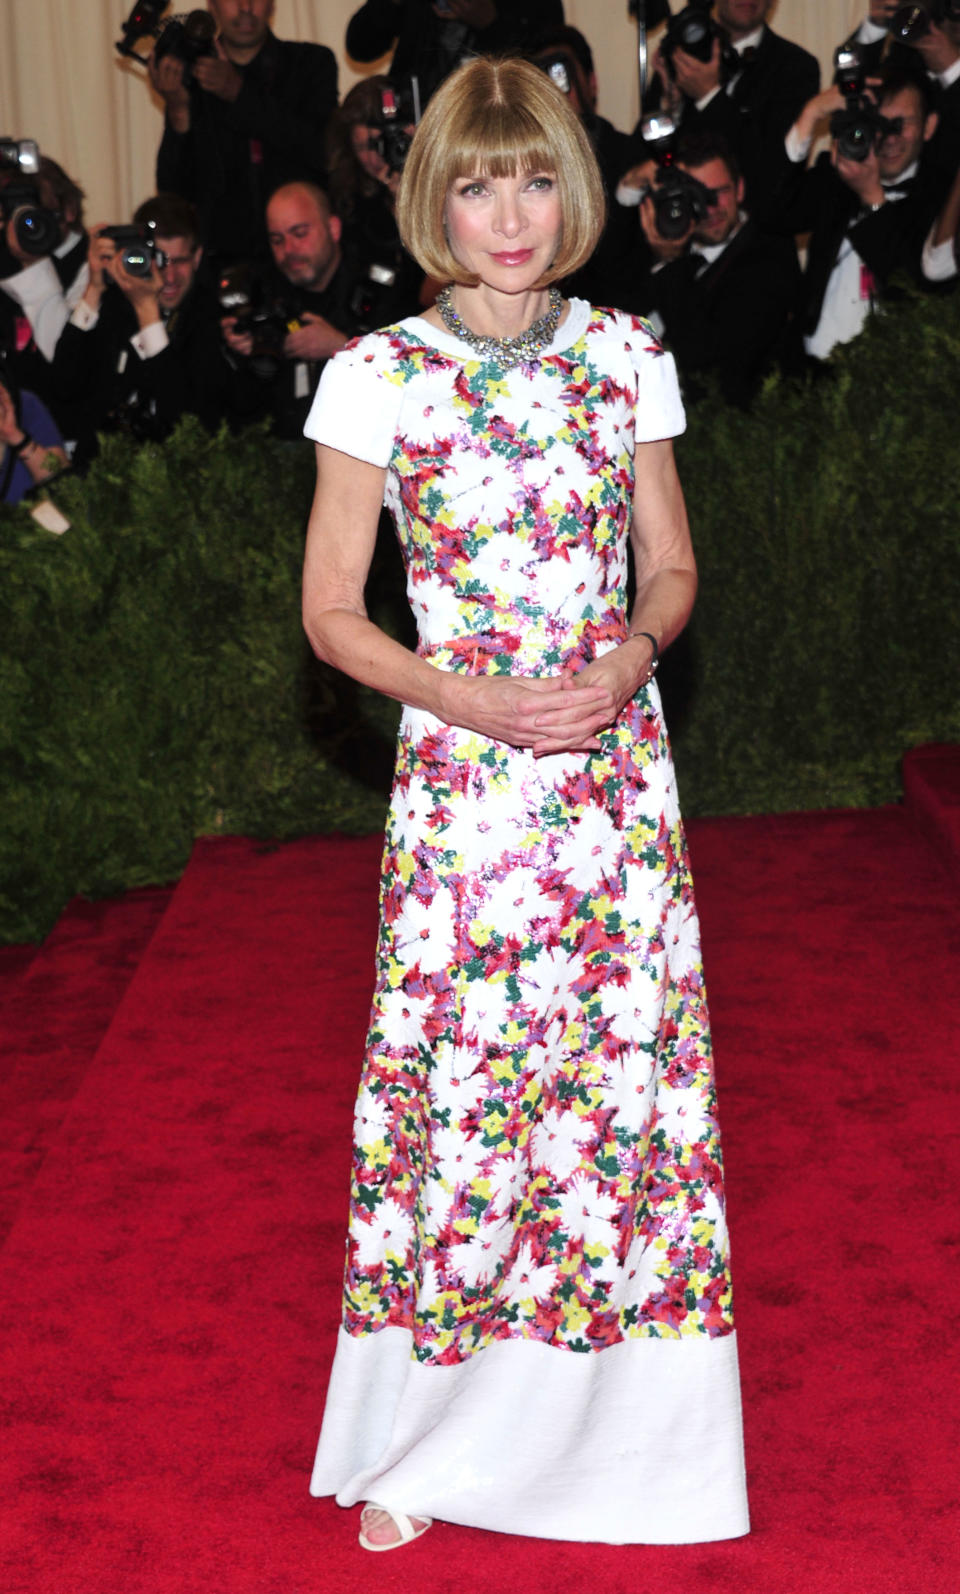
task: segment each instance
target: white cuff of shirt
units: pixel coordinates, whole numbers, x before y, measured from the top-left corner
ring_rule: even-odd
[[[792,163],[797,164],[805,162],[811,148],[812,138],[805,139],[798,134],[795,123],[787,132],[784,142],[787,157]]]
[[[94,329],[99,319],[99,310],[91,307],[85,299],[80,299],[75,306],[70,317],[70,324],[85,332]]]
[[[695,102],[695,106],[698,111],[703,111],[721,91],[719,84],[707,94]]]
[[[945,281],[956,275],[958,270],[953,239],[948,239],[937,246],[932,243],[932,231],[925,242],[922,255],[922,271],[925,278],[933,282]]]
[[[646,192],[645,188],[636,188],[621,181],[618,185],[615,194],[616,201],[619,205],[630,208],[639,206]]]
[[[943,73],[934,74],[942,89],[948,89],[960,76],[960,55]]]
[[[142,360],[146,360],[157,355],[169,345],[169,337],[162,322],[158,321],[149,324],[131,337],[130,342],[137,354]]]

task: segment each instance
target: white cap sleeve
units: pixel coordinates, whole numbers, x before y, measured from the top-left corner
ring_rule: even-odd
[[[686,419],[673,356],[665,351],[651,324],[642,317],[624,316],[621,321],[627,350],[637,377],[637,396],[635,408],[637,442],[649,442],[673,437],[685,431]]]
[[[304,427],[305,435],[315,441],[377,466],[386,467],[392,455],[403,394],[403,385],[392,376],[389,343],[383,335],[374,333],[349,344],[326,364]]]

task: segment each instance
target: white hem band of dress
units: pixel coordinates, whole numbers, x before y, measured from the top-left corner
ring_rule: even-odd
[[[424,1366],[411,1357],[412,1335],[403,1328],[387,1328],[375,1334],[353,1337],[341,1329],[311,1486],[313,1496],[334,1494],[341,1507],[370,1499],[392,1509],[506,1533],[579,1542],[672,1544],[731,1539],[748,1533],[736,1337],[637,1338],[591,1353],[574,1353],[524,1339],[501,1340],[454,1366]]]

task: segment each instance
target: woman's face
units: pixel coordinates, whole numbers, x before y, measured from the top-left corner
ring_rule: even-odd
[[[362,124],[357,124],[350,127],[350,137],[354,156],[366,174],[378,182],[385,184],[389,176],[389,169],[381,151],[380,139],[376,128]]]
[[[497,178],[466,174],[450,184],[445,205],[445,222],[451,250],[458,263],[477,275],[482,283],[496,290],[509,293],[526,291],[546,272],[556,256],[562,233],[560,198],[555,172],[530,171],[507,177]]]

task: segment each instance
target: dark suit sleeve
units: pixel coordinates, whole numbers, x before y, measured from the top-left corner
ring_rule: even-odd
[[[812,167],[785,159],[765,198],[761,224],[767,229],[778,233],[794,235],[812,231],[822,220],[826,210],[835,200],[838,188],[838,180],[827,151],[820,154]]]
[[[100,410],[110,364],[111,340],[102,315],[96,325],[88,330],[82,330],[69,320],[58,339],[51,365],[53,389],[58,400],[71,403],[85,397],[90,410]],[[95,425],[101,418],[98,413]]]
[[[684,113],[683,129],[704,129],[721,134],[738,154],[746,181],[748,208],[756,215],[787,161],[783,139],[805,105],[819,90],[820,74],[817,59],[797,45],[769,34],[755,57],[743,70],[731,93],[720,92],[699,112],[694,106]]]
[[[920,280],[922,247],[934,216],[939,188],[933,188],[929,180],[919,178],[907,197],[896,201],[889,201],[877,211],[864,214],[850,229],[849,236],[854,247],[880,285],[884,287],[892,276],[900,272]]]
[[[718,262],[714,281],[710,272],[698,279],[695,258],[687,257],[665,266],[652,280],[656,304],[664,323],[666,340],[685,378],[698,373],[714,373],[726,400],[742,405],[748,402],[775,357],[796,300],[799,269],[792,246],[769,240],[764,246],[750,246],[741,258]]]
[[[194,132],[192,128],[184,133],[178,133],[166,120],[163,136],[158,151],[156,169],[156,184],[158,193],[175,194],[194,203],[197,197],[195,176],[196,166],[194,154]]]
[[[353,15],[347,25],[345,43],[347,54],[356,61],[367,62],[376,60],[391,49],[403,26],[405,8],[388,0],[368,0]]]

